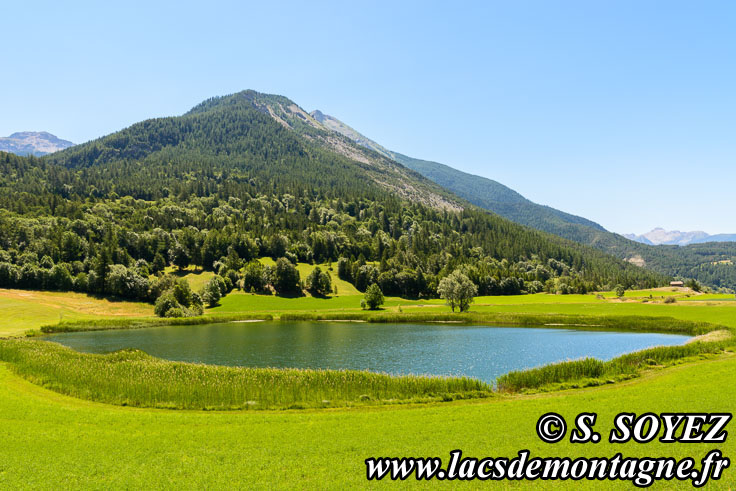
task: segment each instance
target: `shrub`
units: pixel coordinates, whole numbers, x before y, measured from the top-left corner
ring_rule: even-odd
[[[211,279],[210,282],[216,285],[219,289],[221,297],[226,295],[229,291],[227,281],[221,275],[217,275]]]
[[[200,315],[203,311],[202,304],[202,300],[200,296],[192,292],[187,281],[182,279],[175,283],[173,287],[166,291],[158,297],[155,303],[154,310],[155,314],[160,317],[186,317],[196,315]]]
[[[49,288],[62,291],[68,291],[72,289],[74,281],[66,265],[57,264],[57,265],[52,266],[49,276]]]
[[[664,303],[667,304],[671,304],[676,303],[677,299],[673,296],[669,296],[665,298]]]
[[[273,274],[273,285],[276,291],[281,295],[298,293],[301,291],[300,286],[300,276],[298,271],[292,262],[282,256],[276,261],[276,265]]]
[[[155,314],[160,317],[165,317],[170,310],[175,308],[179,308],[180,306],[174,295],[172,290],[168,290],[170,291],[165,292],[157,299],[155,303],[154,310]]]
[[[378,284],[374,283],[367,288],[364,299],[366,304],[370,310],[375,310],[384,304],[384,297],[382,292]]]
[[[201,295],[196,292],[192,294],[192,303],[190,307],[190,310],[193,315],[201,315],[204,313],[203,302]]]
[[[160,253],[156,253],[154,257],[153,262],[151,266],[151,271],[153,274],[157,274],[161,272],[166,268],[167,264],[165,259]]]
[[[240,280],[241,278],[237,271],[233,270],[234,269],[230,269],[226,272],[225,277],[226,281],[230,283],[231,286],[230,291],[232,291],[232,288],[240,288]]]
[[[221,290],[222,296],[224,296],[229,293],[231,292],[234,287],[234,284],[230,278],[226,275],[224,276],[220,276],[221,279],[222,277],[222,281],[221,285],[224,284],[224,291]]]
[[[74,290],[79,292],[83,292],[87,291],[88,287],[87,278],[87,273],[81,272],[75,277],[73,286]]]
[[[213,307],[217,306],[219,302],[222,297],[220,286],[216,279],[214,278],[207,283],[205,285],[202,291],[201,298],[209,307]]]
[[[187,307],[191,305],[193,297],[193,293],[189,284],[187,280],[183,278],[177,280],[173,288],[173,293],[175,298],[178,303],[185,307]]]
[[[175,277],[169,275],[165,275],[151,282],[150,287],[149,298],[154,301],[160,297],[163,293],[174,288],[176,281]],[[94,272],[90,272],[90,276],[91,274]]]
[[[702,287],[698,281],[694,279],[689,279],[685,284],[685,286],[696,292],[701,292],[702,288]]]
[[[0,286],[5,288],[12,287],[16,286],[18,282],[20,274],[18,267],[12,264],[3,261],[0,265]]]
[[[366,291],[369,286],[374,283],[378,282],[379,270],[375,266],[369,265],[364,265],[359,267],[355,276],[355,287],[360,291]]]
[[[165,317],[170,318],[177,318],[184,317],[185,315],[185,310],[180,307],[172,307],[165,313]]]
[[[311,294],[317,296],[326,296],[332,292],[332,288],[331,279],[329,273],[323,271],[317,266],[309,275],[307,278],[306,287]]]
[[[243,280],[243,287],[244,291],[250,291],[261,292],[265,290],[268,282],[263,265],[258,261],[254,260],[247,264],[244,271]]]
[[[134,271],[121,264],[116,264],[111,266],[106,280],[107,286],[106,288],[108,292],[114,295],[127,298],[145,299],[148,295],[150,284],[148,278],[141,276]]]
[[[341,257],[338,261],[338,265],[337,269],[338,273],[338,278],[347,281],[351,281],[351,266],[349,261],[346,257]]]

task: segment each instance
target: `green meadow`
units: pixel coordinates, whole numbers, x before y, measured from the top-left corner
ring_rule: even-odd
[[[672,331],[701,335],[702,342],[629,354],[607,362],[584,359],[501,376],[496,391],[484,383],[462,378],[400,377],[348,371],[246,369],[167,362],[134,350],[105,355],[82,354],[39,339],[18,339],[29,330],[60,323],[63,329],[143,327],[172,321],[153,318],[151,305],[102,299],[79,294],[0,290],[0,307],[4,313],[0,333],[17,339],[0,340],[0,488],[76,486],[106,488],[296,487],[310,489],[337,489],[365,486],[365,458],[388,456],[446,457],[457,447],[468,456],[514,456],[520,449],[529,449],[534,456],[662,456],[702,458],[711,448],[719,448],[729,457],[735,449],[731,440],[719,445],[661,443],[612,445],[604,440],[618,412],[733,411],[736,377],[736,359],[728,328],[736,329],[736,303],[731,296],[655,290],[628,293],[622,300],[608,295],[538,295],[476,298],[469,314],[453,314],[441,300],[414,300],[389,297],[380,312],[361,311],[359,295],[341,291],[336,296],[286,298],[233,291],[201,318],[177,319],[176,324],[256,318],[314,318],[495,323],[505,321],[510,325],[567,325],[596,328]],[[551,410],[571,420],[581,411],[596,411],[604,441],[598,444],[544,444],[533,429],[538,418]],[[736,486],[736,475],[730,468],[715,488]],[[202,280],[196,271],[180,273],[191,282]],[[408,480],[403,485],[423,487],[439,484]],[[570,482],[547,483],[541,487],[566,488]],[[598,488],[601,483],[581,482],[581,487]],[[665,487],[685,487],[687,483],[668,482]],[[668,295],[677,301],[665,304]]]
[[[701,412],[731,410],[736,396],[736,357],[727,354],[648,373],[644,377],[615,385],[528,396],[501,396],[490,399],[430,404],[340,409],[214,412],[142,409],[103,404],[65,396],[35,385],[12,373],[5,364],[0,363],[0,426],[4,443],[0,446],[0,488],[141,488],[268,488],[339,489],[366,487],[364,459],[371,457],[391,456],[442,457],[447,460],[450,450],[461,449],[466,457],[511,456],[526,448],[535,456],[610,457],[619,452],[631,457],[662,456],[702,458],[710,449],[718,448],[731,457],[736,449],[733,437],[722,444],[665,444],[655,441],[648,444],[598,444],[542,443],[535,434],[535,423],[541,415],[553,410],[571,422],[581,410],[598,413],[597,431],[606,439],[618,412]],[[736,485],[736,472],[727,468],[722,481],[710,484],[713,489],[727,489]],[[536,488],[570,488],[571,482],[525,483]],[[447,487],[449,483],[409,481],[401,487]],[[575,487],[601,489],[601,482],[575,482]],[[664,482],[659,488],[689,488],[689,483]],[[631,488],[629,483],[605,483],[605,488]],[[454,482],[452,486],[478,487],[478,483]],[[383,485],[398,485],[387,480]]]
[[[62,322],[87,320],[120,319],[126,319],[153,315],[153,306],[145,303],[122,301],[94,297],[85,294],[70,292],[46,292],[22,290],[12,290],[0,289],[0,337],[21,335],[26,331],[39,328],[44,325],[55,324]]]

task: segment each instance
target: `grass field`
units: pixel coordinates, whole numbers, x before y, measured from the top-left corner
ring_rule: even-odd
[[[0,487],[192,488],[213,487],[291,487],[317,489],[366,486],[364,458],[387,456],[444,457],[457,447],[469,456],[514,456],[518,450],[529,449],[533,456],[611,456],[620,451],[626,456],[664,456],[701,458],[714,447],[731,457],[736,445],[730,440],[720,445],[650,443],[612,446],[604,441],[617,412],[733,411],[736,392],[736,355],[728,352],[719,355],[703,354],[700,359],[662,369],[653,368],[634,379],[600,387],[527,395],[495,395],[491,398],[416,405],[363,406],[350,408],[273,411],[208,412],[134,408],[108,405],[72,398],[35,385],[12,372],[9,365],[0,361]],[[660,300],[641,302],[655,292],[638,292],[623,300],[591,295],[539,295],[477,298],[471,309],[477,314],[592,316],[613,320],[632,316],[663,317],[736,327],[736,302],[725,296],[687,297],[679,291],[675,304],[665,304]],[[17,334],[44,324],[67,320],[138,318],[151,315],[151,305],[103,300],[77,294],[0,290],[0,308],[5,322],[0,324],[0,333]],[[210,316],[267,315],[324,313],[335,316],[361,313],[359,295],[342,295],[328,299],[302,297],[293,299],[233,292],[216,308],[207,311]],[[536,419],[552,410],[571,420],[581,411],[597,411],[604,444],[543,444],[535,434]],[[449,308],[440,300],[411,300],[388,298],[382,315],[448,314]],[[725,488],[736,486],[736,471],[727,469],[724,480],[712,487]],[[81,377],[101,372],[106,367],[84,371],[81,362],[70,362],[67,367],[80,366]],[[53,377],[37,381],[63,391]],[[541,487],[567,488],[571,484],[546,482]],[[571,367],[574,374],[599,367]],[[602,484],[583,482],[582,487],[600,488]],[[670,482],[663,485],[668,488],[681,484]],[[431,484],[406,481],[406,485]],[[67,391],[83,397],[92,395]]]
[[[611,298],[598,298],[595,294],[581,295],[556,295],[542,294],[515,296],[477,297],[471,307],[472,313],[546,314],[601,316],[625,316],[670,317],[686,320],[707,322],[736,328],[736,302],[731,295],[703,295],[686,297],[680,292],[676,304],[664,304],[661,300],[643,303],[635,298],[648,298],[649,294],[655,295],[657,291],[636,292],[637,297],[622,301]],[[151,304],[108,300],[77,293],[44,292],[0,289],[0,336],[19,335],[30,329],[65,321],[153,316],[153,309]],[[280,313],[359,313],[362,295],[342,293],[331,298],[316,298],[309,296],[294,298],[285,298],[272,295],[255,295],[235,290],[221,300],[220,306],[207,310],[207,315],[271,315],[278,319]],[[447,314],[450,310],[441,299],[408,300],[395,297],[387,297],[383,312],[426,313]],[[198,274],[190,272],[184,275],[191,281],[207,281]]]
[[[194,292],[199,292],[209,280],[215,276],[214,272],[206,271],[190,266],[184,269],[180,269],[175,267],[170,266],[165,269],[166,273],[172,274],[180,278],[184,278],[188,281],[191,288]]]
[[[125,408],[78,400],[49,391],[16,376],[0,363],[0,425],[3,441],[0,450],[0,488],[51,488],[254,488],[346,489],[366,486],[364,458],[392,456],[443,457],[446,462],[450,450],[461,449],[466,457],[513,456],[521,449],[529,449],[533,456],[611,456],[620,451],[625,457],[662,456],[702,458],[710,449],[718,448],[731,457],[736,449],[733,437],[724,444],[666,444],[660,443],[611,445],[605,442],[616,413],[732,411],[736,394],[736,356],[725,356],[653,372],[643,378],[612,386],[532,396],[501,397],[482,401],[466,401],[408,407],[390,407],[307,411],[218,413]],[[534,434],[537,419],[551,410],[571,421],[583,410],[598,413],[596,429],[605,439],[600,444],[545,444]],[[728,468],[721,482],[713,483],[712,489],[727,489],[736,486],[736,470]],[[631,485],[582,481],[574,486],[588,488],[631,488]],[[418,482],[409,479],[401,487],[457,486],[463,483]],[[534,482],[533,487],[568,489],[573,483]],[[665,482],[659,488],[689,487],[689,483]]]
[[[338,278],[336,270],[337,263],[329,264],[327,263],[319,264],[297,263],[297,268],[300,274],[300,278],[305,281],[309,274],[318,266],[324,271],[328,272],[331,276],[333,286],[336,286],[338,291],[337,296],[362,295],[351,283]],[[170,266],[165,269],[165,272],[187,280],[192,290],[196,292],[200,291],[209,280],[214,277],[214,273],[210,271],[204,271],[193,266],[182,269]],[[258,260],[263,264],[270,266],[275,266],[275,261],[270,258],[262,258]]]
[[[338,290],[337,296],[356,295],[360,295],[360,292],[350,283],[337,277],[337,262],[331,264],[325,263],[312,265],[307,263],[298,263],[297,268],[300,274],[300,278],[305,281],[309,274],[318,266],[324,271],[328,272],[331,277],[333,287],[336,286]],[[275,266],[275,261],[270,258],[262,258],[258,260],[263,264],[270,266]]]
[[[66,292],[44,292],[20,290],[8,290],[0,289],[0,337],[20,334],[31,329],[36,329],[44,325],[67,321],[110,318],[133,317],[149,316],[153,315],[153,306],[149,304],[123,301],[113,301],[109,299],[102,299],[78,293]]]
[[[482,313],[545,314],[600,316],[624,316],[669,317],[686,320],[712,323],[736,328],[736,303],[728,296],[721,296],[704,301],[680,301],[676,303],[624,301],[606,298],[600,299],[593,295],[560,295],[536,294],[519,296],[477,297],[471,307],[471,312]],[[281,312],[357,313],[361,311],[360,305],[361,295],[342,296],[325,299],[308,297],[284,298],[275,296],[246,294],[241,292],[233,292],[221,301],[221,305],[207,311],[220,314],[234,314],[240,312],[250,312],[277,315]],[[451,311],[442,300],[408,300],[387,296],[383,311],[411,313],[423,312],[444,314]]]

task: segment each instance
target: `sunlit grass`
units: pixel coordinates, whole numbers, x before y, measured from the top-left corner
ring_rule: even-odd
[[[696,342],[678,346],[657,347],[626,354],[605,362],[594,358],[588,358],[551,364],[527,370],[509,372],[497,379],[498,390],[508,392],[516,392],[528,389],[535,389],[556,384],[573,381],[585,386],[598,385],[612,382],[638,374],[645,367],[655,365],[664,365],[690,357],[719,353],[734,347],[734,337],[712,342]]]
[[[44,325],[68,321],[91,319],[137,317],[153,315],[153,306],[145,303],[124,301],[115,301],[110,299],[93,297],[85,294],[70,292],[46,292],[23,290],[14,290],[0,289],[0,337],[6,336],[19,335],[28,330],[38,328]]]
[[[463,377],[395,376],[365,371],[228,367],[166,361],[152,357],[138,350],[126,350],[104,355],[80,353],[57,344],[39,340],[0,340],[0,361],[8,362],[15,372],[39,384],[68,395],[119,405],[189,409],[256,409],[302,407],[324,407],[404,401],[423,401],[486,396],[490,395],[491,387],[480,381]]]
[[[318,265],[322,270],[330,273],[333,286],[337,286],[337,296],[362,295],[352,284],[339,278],[337,274],[337,262],[329,263],[311,264],[299,262],[301,263],[297,263],[297,270],[299,271],[301,279],[305,281],[308,276]],[[258,259],[261,263],[272,267],[275,266],[275,262],[272,258],[267,257]]]
[[[494,397],[479,401],[307,411],[247,411],[209,412],[122,408],[69,397],[36,386],[9,372],[9,365],[0,362],[0,487],[10,489],[40,488],[47,489],[241,489],[365,489],[365,458],[378,456],[449,457],[448,452],[459,447],[467,457],[514,457],[520,449],[529,449],[533,456],[584,457],[612,456],[620,452],[626,457],[660,456],[701,459],[715,447],[729,457],[736,453],[736,439],[729,436],[725,443],[661,443],[657,437],[649,444],[610,444],[607,437],[619,412],[731,412],[736,394],[736,356],[724,356],[714,360],[704,360],[659,371],[622,384],[530,396]],[[604,437],[600,443],[583,445],[569,442],[569,437],[554,445],[542,443],[535,433],[536,420],[551,410],[563,416],[571,426],[580,412],[593,412],[599,415],[594,429]],[[703,489],[728,489],[736,486],[736,473],[728,467],[720,480]],[[610,487],[600,481],[577,481],[574,488],[595,489]],[[660,489],[690,488],[689,483],[660,482]],[[407,481],[401,487],[432,487],[432,483]],[[570,487],[570,481],[559,483],[558,488]]]

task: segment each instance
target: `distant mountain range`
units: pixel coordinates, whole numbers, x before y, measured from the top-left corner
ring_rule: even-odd
[[[642,235],[630,234],[624,234],[626,238],[645,244],[652,245],[672,245],[685,246],[691,244],[697,244],[711,242],[736,242],[736,234],[722,234],[710,235],[702,231],[685,232],[677,231],[668,231],[662,228],[656,228],[651,231]]]
[[[68,148],[74,145],[74,143],[59,138],[47,132],[17,132],[12,134],[8,137],[0,137],[0,151],[3,151],[25,156],[30,155],[41,156]]]

